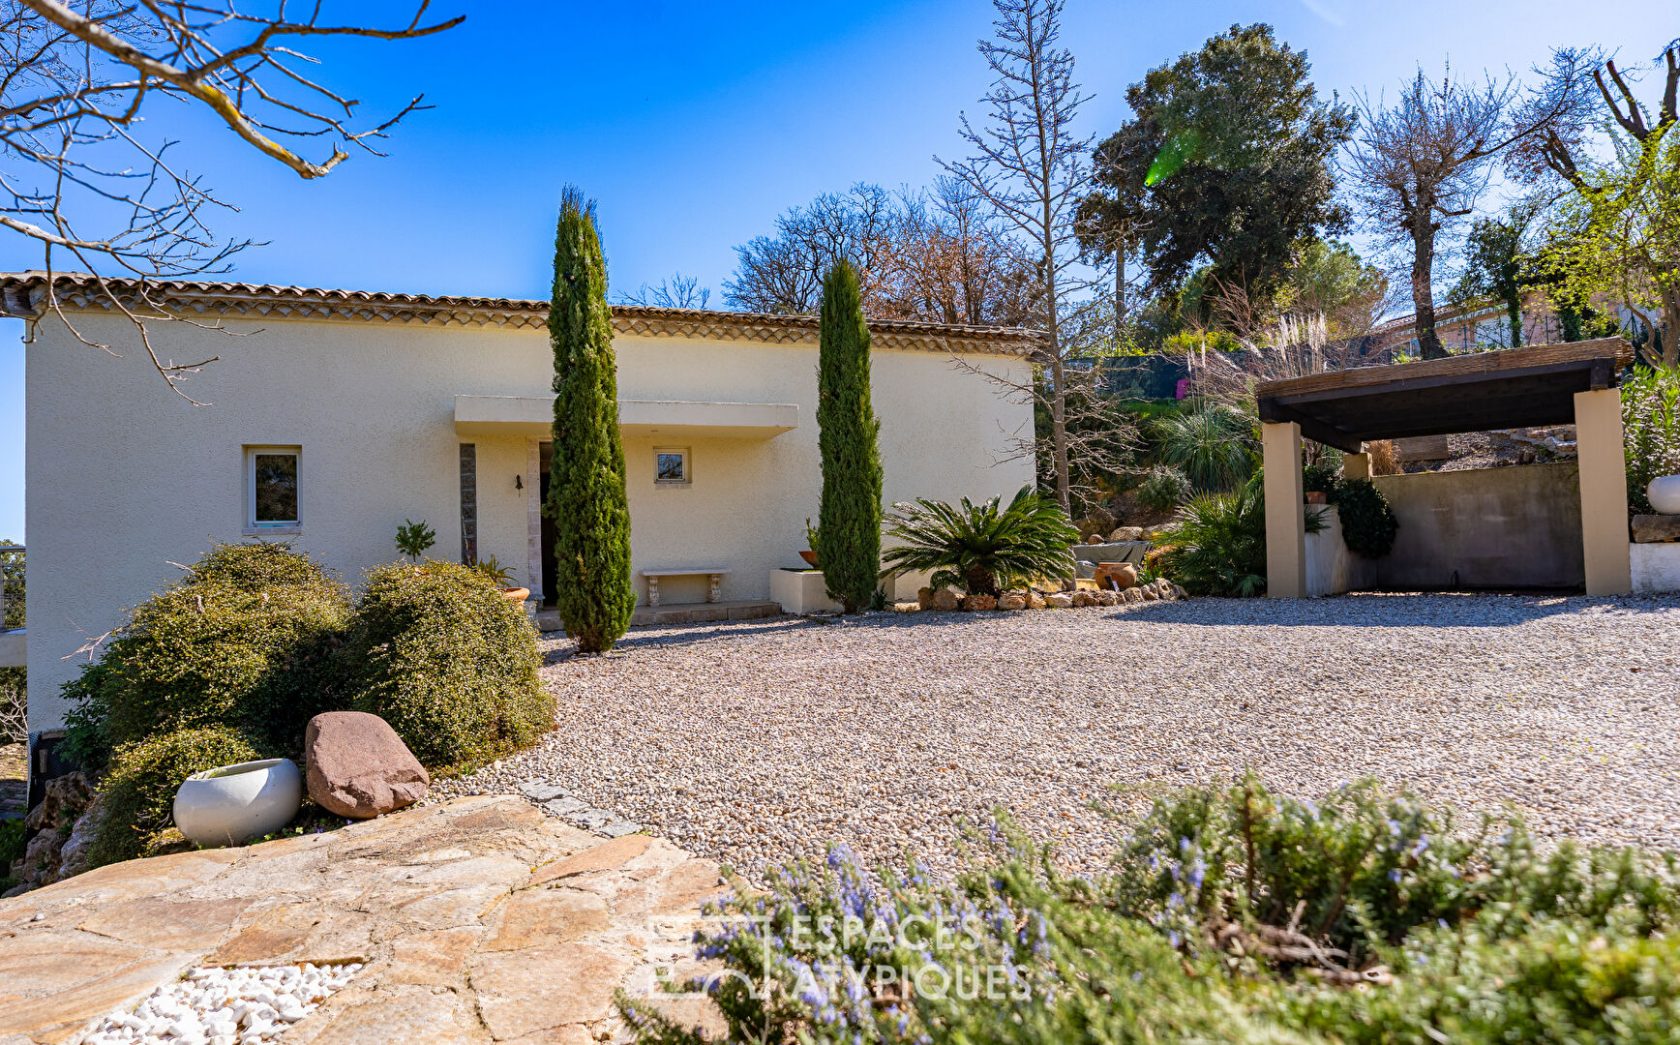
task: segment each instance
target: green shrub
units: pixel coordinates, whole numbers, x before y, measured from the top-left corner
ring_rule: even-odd
[[[840,848],[822,865],[799,864],[769,875],[766,890],[735,883],[696,936],[696,955],[718,970],[694,984],[715,1000],[732,1041],[826,1043],[1021,1043],[1203,1041],[1325,1043],[1364,1042],[1672,1041],[1680,1021],[1677,862],[1633,851],[1581,851],[1567,844],[1541,856],[1517,820],[1486,819],[1468,831],[1407,795],[1385,795],[1369,782],[1339,789],[1317,804],[1272,795],[1252,777],[1232,786],[1197,789],[1161,800],[1124,841],[1114,871],[1091,878],[1069,878],[1005,820],[974,842],[978,861],[952,882],[935,881],[919,866],[868,873]],[[678,1045],[707,1039],[623,995],[618,999],[643,1045]]]
[[[191,774],[220,766],[264,758],[261,750],[248,736],[219,725],[178,730],[116,748],[99,790],[100,813],[97,827],[88,847],[90,866],[94,867],[147,855],[172,822],[172,802],[181,783]]]
[[[522,608],[503,596],[491,582],[472,568],[439,561],[415,565],[399,563],[372,570],[340,661],[353,708],[382,716],[427,768],[463,771],[530,743],[553,726],[554,705],[537,677],[540,660],[535,634]]]
[[[1266,541],[1263,473],[1257,471],[1238,491],[1228,494],[1201,495],[1186,504],[1159,561],[1160,571],[1194,595],[1249,597],[1263,595],[1266,589]],[[1307,533],[1319,532],[1325,525],[1319,512],[1308,511],[1305,521]]]
[[[1151,426],[1161,462],[1174,467],[1184,474],[1197,493],[1230,491],[1237,488],[1256,470],[1258,463],[1258,443],[1253,419],[1241,410],[1223,403],[1199,402],[1194,406],[1159,418]]]
[[[1333,492],[1330,500],[1338,509],[1345,543],[1350,550],[1366,558],[1379,558],[1390,553],[1398,532],[1399,522],[1383,494],[1368,478],[1358,478],[1342,481]]]
[[[1071,548],[1081,537],[1057,502],[1022,487],[1007,506],[1001,506],[1001,498],[992,498],[976,506],[965,497],[957,505],[924,499],[894,505],[888,535],[898,543],[884,554],[885,576],[931,570],[933,586],[957,586],[969,594],[997,595],[1001,590],[1044,578],[1072,578],[1075,566]]]
[[[63,689],[75,706],[70,716],[71,751],[95,769],[112,748],[183,728],[220,725],[245,732],[277,752],[301,751],[303,728],[312,715],[336,706],[330,657],[350,621],[348,594],[307,558],[279,545],[219,546],[193,565],[184,579],[135,608],[101,655]]]
[[[1305,492],[1317,492],[1332,496],[1340,489],[1342,482],[1339,466],[1328,463],[1308,464],[1303,471],[1303,488]]]
[[[1158,465],[1149,469],[1138,486],[1136,496],[1139,504],[1148,509],[1159,512],[1171,511],[1189,500],[1194,495],[1190,482],[1180,470],[1171,466]]]
[[[339,587],[322,567],[307,556],[296,552],[285,542],[258,541],[241,544],[218,544],[188,568],[183,584],[221,584],[259,593],[276,587],[298,587],[321,591],[340,591]]]
[[[1654,477],[1680,473],[1680,372],[1639,367],[1632,378],[1622,384],[1624,436],[1630,512],[1647,515],[1653,511],[1646,494],[1647,486]]]

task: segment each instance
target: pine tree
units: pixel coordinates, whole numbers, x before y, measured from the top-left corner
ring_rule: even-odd
[[[842,604],[847,613],[856,613],[870,606],[878,588],[882,509],[882,470],[877,447],[878,422],[872,411],[870,379],[870,335],[862,312],[857,271],[843,259],[825,277],[821,307],[818,412],[822,481],[817,553],[829,596]]]
[[[552,305],[548,322],[554,358],[554,422],[550,491],[545,510],[554,523],[557,588],[554,597],[561,620],[583,654],[606,651],[627,629],[637,600],[631,579],[630,526],[623,454],[616,403],[616,363],[613,349],[605,267],[592,205],[572,186],[564,191],[557,231]]]

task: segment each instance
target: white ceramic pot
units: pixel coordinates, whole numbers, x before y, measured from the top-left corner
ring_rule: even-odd
[[[1656,512],[1662,514],[1673,514],[1680,515],[1680,475],[1668,475],[1655,478],[1647,486],[1647,498]]]
[[[205,847],[236,845],[281,829],[299,812],[303,793],[303,775],[292,760],[281,758],[240,763],[193,774],[179,788],[173,804],[173,818],[178,829],[188,840]]]

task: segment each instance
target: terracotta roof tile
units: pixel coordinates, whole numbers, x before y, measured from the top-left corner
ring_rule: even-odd
[[[450,325],[540,328],[546,324],[549,302],[541,300],[347,290],[223,281],[106,279],[105,286],[131,307],[148,305],[173,312],[297,319],[337,318]],[[614,332],[641,336],[703,338],[781,343],[816,343],[819,326],[816,316],[763,314],[629,305],[612,306]],[[1043,338],[1038,332],[1021,328],[952,325],[906,320],[872,320],[869,325],[874,342],[883,348],[1024,355],[1037,348]],[[41,271],[0,273],[0,312],[16,317],[36,317],[46,309],[48,274]],[[65,310],[111,311],[113,306],[97,277],[84,273],[53,273],[52,291]]]

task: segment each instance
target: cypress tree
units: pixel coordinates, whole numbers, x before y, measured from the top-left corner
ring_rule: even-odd
[[[848,614],[869,607],[878,589],[882,509],[882,470],[877,447],[878,422],[872,411],[870,380],[870,334],[862,312],[857,272],[848,261],[841,260],[825,276],[821,307],[818,400],[817,413],[822,473],[822,488],[817,553],[829,596],[842,604]]]
[[[593,207],[575,187],[564,191],[557,231],[552,303],[548,322],[554,359],[554,422],[550,490],[545,510],[554,523],[557,570],[555,602],[566,629],[583,653],[604,652],[626,631],[637,600],[631,578],[630,527],[623,452],[616,403],[616,362],[613,350],[605,268]]]

